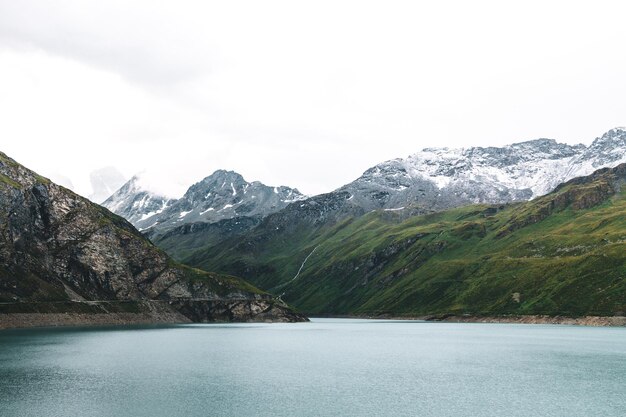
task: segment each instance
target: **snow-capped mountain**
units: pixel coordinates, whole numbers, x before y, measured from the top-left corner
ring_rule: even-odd
[[[626,128],[615,128],[594,140],[590,146],[561,144],[551,139],[538,139],[500,147],[475,147],[459,149],[439,148],[428,148],[406,158],[387,161],[368,169],[361,177],[336,191],[348,192],[350,204],[369,210],[376,209],[397,209],[409,206],[417,206],[429,210],[439,210],[474,203],[503,203],[520,200],[528,200],[550,192],[559,184],[575,177],[588,175],[599,168],[613,166],[626,161]]]
[[[229,171],[218,171],[189,188],[180,200],[169,200],[132,187],[132,181],[105,202],[105,206],[125,217],[150,236],[153,242],[179,259],[229,240],[235,242],[251,233],[260,236],[261,241],[272,236],[310,231],[349,217],[357,217],[373,210],[391,211],[402,217],[428,213],[470,204],[482,203],[499,204],[532,199],[552,191],[556,186],[573,178],[588,175],[602,167],[613,167],[626,161],[626,128],[615,128],[596,139],[590,146],[561,144],[551,139],[538,139],[500,147],[476,147],[460,149],[427,148],[408,157],[386,161],[367,170],[356,180],[332,192],[307,198],[296,190],[285,187],[269,187],[257,182],[248,183],[239,174]]]
[[[139,176],[133,176],[129,181],[102,203],[102,205],[111,211],[125,218],[138,228],[141,229],[143,224],[151,218],[161,213],[176,200],[159,195],[145,189],[141,184]]]
[[[358,179],[330,193],[308,198],[290,187],[270,187],[258,182],[248,183],[236,172],[220,170],[190,187],[182,198],[174,201],[141,189],[135,177],[103,203],[107,208],[131,221],[139,229],[160,233],[190,223],[204,222],[209,223],[240,217],[262,218],[288,207],[293,223],[305,218],[317,223],[349,215],[359,215],[375,209],[398,210],[412,208],[406,212],[417,213],[430,212],[469,204],[482,203],[498,204],[531,199],[548,193],[561,183],[576,177],[588,175],[601,167],[612,167],[626,161],[626,128],[614,128],[595,140],[590,146],[561,144],[552,139],[538,139],[500,147],[474,147],[458,149],[440,148],[427,148],[408,157],[387,161],[370,168]]]
[[[239,174],[232,171],[219,170],[190,187],[181,199],[171,200],[148,192],[137,186],[137,182],[130,181],[104,203],[105,207],[127,219],[141,230],[156,229],[160,232],[186,224],[200,222],[210,223],[237,217],[264,217],[285,207],[290,203],[307,198],[297,190],[285,186],[271,187],[258,182],[248,182]]]

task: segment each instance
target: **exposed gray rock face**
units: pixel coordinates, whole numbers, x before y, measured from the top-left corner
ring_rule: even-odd
[[[271,187],[258,182],[248,182],[239,174],[232,171],[218,170],[208,177],[190,187],[183,197],[177,200],[170,200],[147,192],[138,187],[136,178],[128,183],[103,203],[104,206],[127,219],[142,231],[159,234],[188,223],[212,223],[237,217],[249,217],[262,218],[285,207],[291,203],[306,198],[298,190],[283,186]]]
[[[295,320],[293,313],[284,308],[282,304],[276,301],[268,300],[261,300],[251,303],[246,300],[217,300],[210,302],[199,302],[192,300],[179,300],[172,303],[174,307],[186,317],[190,318],[195,322],[273,322],[280,321],[284,322],[303,321],[305,320]]]
[[[0,302],[27,304],[35,302],[65,302],[156,300],[167,301],[173,306],[192,301],[196,304],[206,303],[205,313],[210,314],[212,303],[234,301],[248,305],[250,311],[269,311],[266,305],[271,304],[274,310],[283,312],[276,319],[294,321],[304,319],[281,303],[239,279],[192,269],[176,263],[147,240],[126,220],[23,167],[0,152]],[[215,317],[194,315],[193,320],[212,321]],[[233,312],[231,317],[244,317]]]

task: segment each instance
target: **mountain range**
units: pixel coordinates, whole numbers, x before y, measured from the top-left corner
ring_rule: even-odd
[[[370,168],[359,178],[335,191],[349,193],[350,204],[368,211],[374,209],[397,209],[416,206],[429,211],[434,211],[471,204],[488,203],[496,204],[533,199],[552,191],[557,185],[575,177],[587,175],[600,168],[613,166],[626,161],[626,128],[616,128],[595,139],[590,146],[561,144],[552,139],[540,139],[517,143],[502,147],[473,147],[460,149],[438,148],[427,148],[406,158],[387,161]]]
[[[134,177],[106,200],[103,205],[116,213],[125,217],[141,230],[166,231],[182,224],[198,222],[213,223],[221,220],[242,217],[262,218],[285,207],[289,204],[307,198],[296,189],[283,186],[271,187],[257,181],[248,182],[239,174],[232,171],[219,170],[197,183],[192,185],[180,199],[170,199],[147,191],[141,187],[139,177]]]
[[[613,166],[626,161],[626,128],[615,128],[595,139],[589,146],[563,144],[551,139],[537,139],[501,147],[473,147],[460,149],[438,148],[427,148],[408,157],[383,162],[365,171],[359,178],[329,193],[308,197],[289,187],[268,187],[257,182],[247,183],[240,175],[230,171],[218,171],[191,187],[180,200],[170,200],[148,192],[137,186],[137,177],[133,179],[104,202],[104,206],[129,220],[159,246],[180,260],[194,251],[233,236],[239,236],[255,227],[270,214],[281,213],[272,218],[278,228],[289,223],[293,227],[303,222],[311,222],[322,225],[348,217],[361,216],[373,210],[392,210],[402,212],[404,216],[430,213],[471,204],[499,204],[530,200],[550,192],[559,184],[576,177],[587,175],[600,168]]]

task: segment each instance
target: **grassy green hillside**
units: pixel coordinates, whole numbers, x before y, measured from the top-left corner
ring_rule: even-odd
[[[439,213],[405,219],[398,212],[373,212],[361,217],[326,226],[290,225],[287,233],[265,228],[263,223],[246,236],[194,253],[185,262],[207,269],[231,273],[245,277],[256,285],[282,296],[284,300],[309,313],[421,315],[445,313],[466,314],[485,314],[612,315],[626,313],[626,189],[622,190],[626,175],[626,165],[610,170],[601,170],[591,176],[570,181],[548,195],[529,202],[500,207],[470,206]]]

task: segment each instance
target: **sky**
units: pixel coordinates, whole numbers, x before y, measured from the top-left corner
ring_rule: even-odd
[[[0,150],[32,169],[85,195],[91,194],[90,172],[114,167],[127,178],[140,172],[148,189],[176,198],[189,186],[218,169],[233,169],[250,181],[259,180],[269,185],[290,185],[309,195],[327,192],[355,179],[366,169],[382,161],[411,154],[427,147],[460,147],[500,145],[546,137],[573,144],[588,143],[613,127],[626,125],[626,3],[622,1],[341,1],[74,1],[0,0]]]

